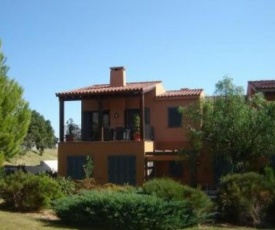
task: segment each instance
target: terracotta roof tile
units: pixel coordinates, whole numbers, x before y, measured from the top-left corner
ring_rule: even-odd
[[[110,93],[129,92],[140,91],[145,90],[150,87],[152,87],[156,84],[162,82],[160,81],[149,81],[147,82],[137,82],[127,83],[126,86],[114,87],[113,87],[108,84],[93,85],[88,87],[81,88],[67,91],[56,93],[57,96],[72,96],[87,95],[106,94]]]
[[[180,90],[174,90],[166,91],[166,92],[162,94],[157,96],[158,97],[162,98],[167,97],[176,97],[193,96],[200,96],[201,92],[202,94],[203,89],[182,89]]]
[[[262,80],[258,81],[249,81],[248,83],[254,88],[259,90],[263,89],[261,90],[266,89],[275,89],[275,80]]]

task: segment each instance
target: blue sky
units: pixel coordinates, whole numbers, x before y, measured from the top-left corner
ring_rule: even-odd
[[[2,42],[2,49],[7,59],[7,64],[10,68],[9,76],[17,81],[25,90],[24,98],[30,103],[30,109],[34,109],[50,120],[58,137],[59,104],[54,93],[85,86],[109,82],[109,67],[116,66],[125,66],[127,73],[127,81],[162,80],[166,89],[195,88],[204,88],[208,96],[214,92],[215,84],[226,75],[232,77],[236,85],[242,86],[246,89],[247,81],[256,80],[275,79],[275,66],[274,62],[275,50],[275,1],[271,0],[169,0],[141,0],[137,1],[117,0],[8,0],[1,0],[0,29],[0,38]],[[78,104],[65,103],[66,118],[73,117],[79,124],[80,120],[80,108]]]

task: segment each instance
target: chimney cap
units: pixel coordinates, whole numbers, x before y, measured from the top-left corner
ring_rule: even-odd
[[[124,66],[118,66],[116,67],[110,67],[111,70],[118,70],[122,69],[125,70]]]

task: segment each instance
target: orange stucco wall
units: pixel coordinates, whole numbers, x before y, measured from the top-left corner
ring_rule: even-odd
[[[153,142],[149,141],[109,141],[107,142],[73,142],[59,143],[58,150],[58,171],[61,176],[66,176],[67,172],[67,164],[66,164],[68,156],[83,156],[89,155],[93,157],[94,169],[94,177],[97,183],[104,184],[108,182],[108,155],[131,155],[136,156],[136,180],[138,185],[141,185],[144,181],[144,152],[149,151],[153,151]]]
[[[186,133],[185,133],[183,128],[181,127],[173,128],[169,128],[168,125],[168,114],[167,109],[170,107],[185,106],[189,104],[194,102],[194,99],[189,100],[185,99],[185,100],[180,99],[176,100],[167,100],[169,99],[163,100],[164,99],[160,100],[157,100],[153,106],[154,113],[152,113],[152,124],[155,128],[155,140],[158,141],[186,141],[187,139]]]

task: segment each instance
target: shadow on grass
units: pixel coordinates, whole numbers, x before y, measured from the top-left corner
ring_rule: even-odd
[[[43,223],[44,228],[45,227],[48,227],[60,229],[69,229],[86,230],[111,230],[111,227],[110,229],[102,228],[94,228],[86,226],[83,225],[85,224],[79,225],[75,225],[68,223],[65,222],[59,219],[53,220],[46,219],[42,218],[38,219],[36,219]]]

